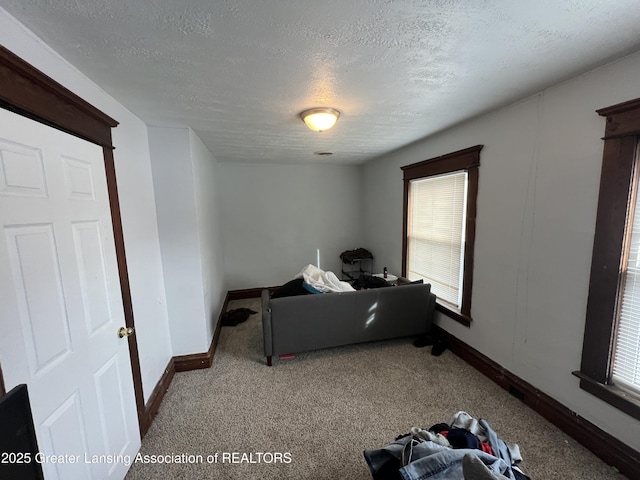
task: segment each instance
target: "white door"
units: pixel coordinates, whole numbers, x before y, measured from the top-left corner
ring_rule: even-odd
[[[20,383],[28,385],[43,469],[47,480],[104,479],[123,479],[128,469],[128,458],[133,458],[140,446],[140,440],[127,338],[119,338],[117,330],[125,324],[108,199],[102,148],[0,108],[0,286],[0,357],[7,390]]]

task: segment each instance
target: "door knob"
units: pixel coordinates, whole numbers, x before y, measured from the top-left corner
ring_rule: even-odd
[[[118,331],[118,335],[120,338],[127,337],[128,337],[133,334],[134,330],[134,328],[132,327],[121,327]]]

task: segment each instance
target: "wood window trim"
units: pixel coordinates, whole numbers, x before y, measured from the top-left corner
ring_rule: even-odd
[[[42,72],[38,70],[4,47],[0,45],[0,108],[4,108],[103,147],[104,159],[120,283],[126,327],[134,327],[134,319],[118,195],[112,143],[111,129],[117,126],[118,122],[102,112]],[[148,422],[144,403],[139,356],[136,335],[131,335],[128,340],[137,411],[141,432],[147,431],[143,428]],[[4,382],[0,375],[0,391],[5,390]]]
[[[476,225],[478,182],[478,173],[480,162],[480,155],[483,145],[477,145],[472,147],[416,163],[401,167],[403,171],[403,224],[402,257],[402,275],[406,276],[407,249],[408,245],[407,237],[408,221],[409,186],[411,181],[420,178],[463,170],[468,171],[468,185],[466,219],[465,227],[466,231],[465,244],[462,303],[459,311],[437,302],[436,309],[444,314],[466,326],[470,326],[472,321],[471,312],[471,305]]]
[[[606,118],[603,158],[594,240],[581,365],[580,370],[572,373],[581,379],[579,387],[633,417],[640,420],[640,399],[611,384],[610,380],[616,323],[616,311],[618,307],[621,260],[624,247],[625,231],[630,194],[634,181],[635,162],[640,161],[637,157],[637,151],[640,140],[640,98],[598,110],[598,114]]]

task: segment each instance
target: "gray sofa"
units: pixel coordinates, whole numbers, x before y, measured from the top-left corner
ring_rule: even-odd
[[[269,289],[261,291],[264,350],[268,365],[272,366],[272,357],[284,354],[291,354],[324,348],[428,333],[432,323],[436,297],[431,293],[429,284],[411,284],[405,285],[348,292],[305,295],[270,299]]]

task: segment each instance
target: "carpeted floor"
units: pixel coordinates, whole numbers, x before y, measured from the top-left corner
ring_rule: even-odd
[[[141,455],[179,455],[186,463],[134,463],[126,480],[153,479],[372,479],[362,450],[383,447],[414,426],[426,428],[436,423],[448,421],[453,413],[462,410],[477,418],[484,418],[504,441],[519,444],[523,459],[521,469],[534,480],[551,479],[600,480],[625,478],[505,391],[448,351],[437,357],[430,355],[430,347],[419,349],[412,346],[412,338],[330,349],[302,354],[291,360],[274,360],[274,367],[267,367],[262,352],[261,318],[259,313],[237,327],[223,327],[211,369],[176,374],[153,425],[142,443]],[[228,309],[245,307],[260,311],[259,299],[230,302]]]

